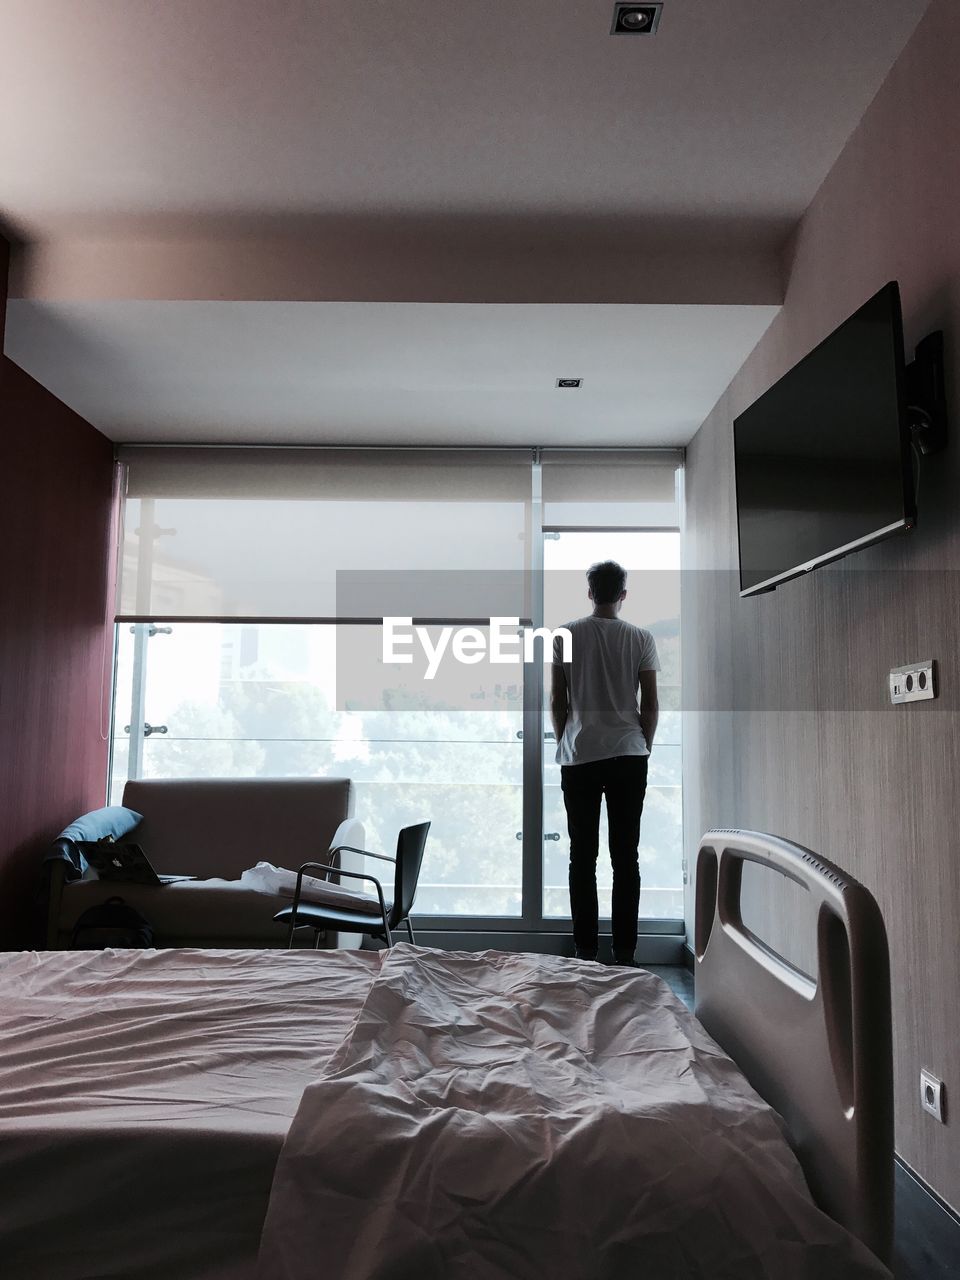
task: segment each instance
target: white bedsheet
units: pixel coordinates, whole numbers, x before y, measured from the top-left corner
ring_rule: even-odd
[[[96,1277],[190,1280],[195,1276],[237,1279],[252,1272],[275,1164],[302,1093],[343,1039],[379,964],[378,955],[358,952],[185,950],[0,954],[0,1267],[6,1280],[91,1280]]]
[[[543,1280],[862,1280],[889,1275],[860,1244],[814,1206],[777,1118],[662,982],[651,975],[531,955],[438,953],[399,944],[389,952],[342,1047],[305,1093],[278,1162],[261,1247],[260,1280]]]

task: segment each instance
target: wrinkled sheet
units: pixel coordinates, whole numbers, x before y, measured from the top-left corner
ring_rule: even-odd
[[[278,1162],[261,1245],[259,1280],[307,1280],[321,1274],[340,1280],[625,1280],[864,1280],[889,1274],[857,1241],[814,1206],[776,1114],[753,1092],[739,1071],[659,979],[649,974],[533,955],[440,953],[398,943],[386,956],[350,1033],[314,1084],[306,1089]]]
[[[29,953],[0,955],[0,1268],[5,1280],[90,1280],[94,1277],[153,1280],[237,1280],[252,1274],[276,1160],[304,1089],[342,1042],[380,962],[376,954],[355,952],[186,950]]]

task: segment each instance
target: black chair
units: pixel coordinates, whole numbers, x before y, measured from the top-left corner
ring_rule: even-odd
[[[401,830],[398,836],[396,858],[391,858],[351,846],[340,846],[333,855],[348,851],[395,865],[393,898],[389,904],[385,898],[381,881],[370,874],[352,871],[332,864],[309,862],[299,868],[293,904],[275,914],[274,921],[289,925],[288,948],[292,947],[295,928],[312,927],[315,932],[315,944],[319,945],[321,931],[327,928],[364,933],[384,939],[389,947],[393,944],[392,931],[404,922],[411,942],[416,943],[409,916],[415,897],[426,838],[431,824],[426,822]],[[301,901],[302,882],[305,871],[320,872],[325,878],[332,875],[370,882],[375,886],[377,896],[359,895],[356,909],[337,901]]]

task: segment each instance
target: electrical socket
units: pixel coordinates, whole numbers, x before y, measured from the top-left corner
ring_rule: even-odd
[[[922,1108],[933,1116],[939,1123],[944,1123],[945,1097],[945,1091],[943,1082],[926,1069],[922,1069],[920,1075],[920,1099]]]
[[[891,669],[889,676],[889,693],[891,703],[898,704],[917,700],[932,699],[938,695],[936,660],[930,659]]]

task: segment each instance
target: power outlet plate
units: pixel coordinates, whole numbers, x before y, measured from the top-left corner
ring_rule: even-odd
[[[922,1069],[920,1075],[920,1097],[921,1107],[941,1123],[944,1123],[944,1110],[945,1098],[943,1082],[926,1069]]]
[[[889,676],[889,694],[892,705],[920,700],[937,698],[937,665],[934,658],[891,669]]]

